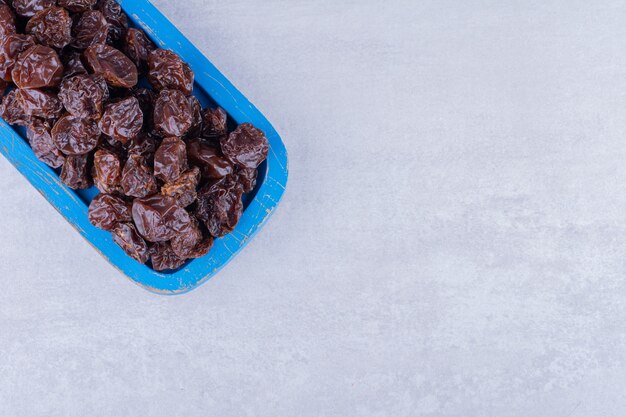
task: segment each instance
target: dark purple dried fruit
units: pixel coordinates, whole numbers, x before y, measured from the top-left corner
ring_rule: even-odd
[[[11,73],[19,55],[27,49],[35,45],[35,40],[33,36],[21,34],[9,34],[1,38],[0,47],[0,77],[6,81],[12,81]]]
[[[144,197],[153,194],[157,192],[157,184],[152,169],[147,164],[145,158],[140,155],[134,154],[130,154],[122,172],[122,180],[121,182],[124,194],[133,197]]]
[[[66,48],[63,52],[61,59],[63,63],[64,67],[64,78],[69,78],[76,75],[84,75],[89,74],[82,61],[82,53],[77,51]]]
[[[2,102],[0,105],[0,115],[7,123],[22,126],[28,126],[31,122],[32,118],[26,115],[18,97],[17,90],[13,90],[3,97]]]
[[[200,171],[198,167],[194,167],[179,176],[179,178],[172,182],[167,183],[161,187],[161,195],[170,196],[176,198],[178,204],[182,207],[187,207],[197,200],[197,191],[196,191],[200,178]]]
[[[73,12],[78,13],[86,12],[94,7],[97,1],[95,0],[58,0],[58,5],[67,9]]]
[[[74,38],[71,45],[79,49],[85,49],[93,45],[106,43],[109,30],[109,25],[102,13],[96,10],[91,10],[82,14],[82,15],[75,25],[73,29]]]
[[[202,116],[203,120],[202,137],[211,139],[218,138],[218,139],[227,134],[227,113],[222,108],[218,107],[219,108],[212,109],[208,108],[204,110]]]
[[[122,10],[120,5],[114,0],[99,0],[96,6],[96,9],[102,12],[110,26],[108,43],[113,43],[121,39],[128,28],[128,19],[126,15]]]
[[[16,33],[15,16],[13,12],[9,6],[5,4],[0,4],[0,37],[6,36],[10,34]]]
[[[61,49],[70,43],[72,39],[72,20],[68,12],[64,8],[58,7],[50,7],[36,13],[28,22],[26,26],[26,33],[34,35],[38,42],[45,45]]]
[[[98,144],[101,133],[95,121],[88,119],[82,119],[72,115],[66,115],[57,121],[52,130],[52,137],[55,144],[65,155],[81,155],[86,154],[95,149]]]
[[[12,78],[15,84],[20,88],[36,88],[53,87],[58,86],[61,81],[63,73],[63,66],[59,57],[55,50],[49,47],[40,45],[36,45],[19,54],[18,58],[12,71]]]
[[[173,136],[180,137],[184,136],[191,126],[193,121],[191,105],[184,94],[177,90],[163,90],[156,101],[154,111],[154,124],[158,132],[164,136]]]
[[[169,243],[165,242],[159,242],[152,245],[149,250],[151,259],[152,267],[155,271],[174,270],[180,268],[185,262],[185,260],[177,256],[172,249]]]
[[[119,246],[131,257],[144,265],[148,261],[150,257],[147,244],[146,243],[137,232],[136,228],[131,223],[118,223],[113,230],[113,241]]]
[[[64,164],[65,158],[61,152],[55,146],[51,136],[49,124],[41,120],[35,119],[30,125],[27,131],[27,138],[36,157],[49,166],[53,168],[59,168]]]
[[[149,197],[135,199],[133,203],[132,212],[133,219],[140,234],[147,240],[151,242],[156,242],[169,241],[178,234],[184,232],[190,225],[192,221],[190,216],[185,209],[181,207],[176,203],[176,199],[172,197],[159,195],[154,195]]]
[[[258,173],[257,169],[245,168],[239,168],[239,166],[236,170],[236,175],[237,181],[242,187],[244,193],[251,192],[255,188],[257,180]]]
[[[100,149],[94,153],[93,178],[95,186],[103,193],[110,193],[117,192],[121,189],[122,165],[119,155],[117,153],[104,149]]]
[[[194,96],[189,96],[189,100],[192,112],[192,123],[190,129],[186,133],[186,138],[196,138],[200,136],[202,132],[203,121],[202,112],[202,107],[198,99]]]
[[[141,131],[143,124],[143,115],[138,100],[134,97],[130,97],[120,101],[107,105],[104,113],[99,123],[100,129],[105,134],[124,144],[130,139],[138,135]]]
[[[257,168],[260,163],[266,159],[269,149],[268,141],[263,132],[249,123],[243,123],[227,136],[221,138],[220,143],[223,154],[233,163],[246,168]]]
[[[22,108],[27,116],[37,117],[47,119],[56,119],[60,117],[63,110],[63,106],[60,100],[54,94],[35,89],[17,89],[17,99],[22,107]]]
[[[125,39],[124,51],[126,54],[137,67],[140,74],[146,74],[148,67],[147,61],[149,54],[157,48],[148,38],[145,33],[141,30],[133,28],[129,28],[126,34]]]
[[[197,139],[190,141],[187,148],[189,161],[201,169],[203,177],[211,179],[217,179],[225,177],[233,173],[233,167],[229,161],[225,159],[219,150],[207,142]]]
[[[145,133],[141,133],[129,141],[126,145],[127,147],[127,151],[129,155],[133,154],[143,156],[146,160],[151,161],[154,159],[154,155],[158,146],[157,140],[153,137]]]
[[[89,221],[96,227],[104,230],[111,231],[120,223],[128,223],[132,222],[131,204],[119,197],[107,194],[98,194],[92,201],[89,207],[88,214]]]
[[[85,52],[84,56],[88,65],[94,73],[102,75],[109,84],[114,87],[130,88],[136,85],[138,81],[138,74],[137,69],[133,62],[120,51],[110,46],[97,44],[89,47]]]
[[[159,91],[169,89],[178,90],[187,95],[192,94],[194,79],[194,74],[187,63],[181,60],[179,56],[170,50],[158,49],[150,53],[148,60],[149,71],[148,76],[149,81],[155,90]]]
[[[164,182],[171,182],[177,179],[187,168],[187,156],[186,145],[181,139],[174,137],[169,137],[164,139],[155,154],[154,163],[154,175]]]
[[[71,189],[86,189],[92,187],[92,182],[89,175],[88,162],[88,155],[73,155],[67,157],[63,166],[60,177],[62,182]]]
[[[65,79],[62,83],[60,88],[59,97],[63,103],[67,111],[74,116],[84,118],[98,119],[102,116],[104,103],[108,99],[109,95],[108,87],[105,81],[101,76],[95,75],[90,75],[81,74]]]
[[[12,5],[16,13],[21,16],[28,17],[32,17],[38,12],[56,5],[56,0],[13,0]]]
[[[243,207],[242,198],[243,192],[242,187],[230,176],[207,185],[199,191],[195,213],[197,218],[205,223],[210,234],[215,237],[221,237],[233,231],[237,224],[243,212]]]

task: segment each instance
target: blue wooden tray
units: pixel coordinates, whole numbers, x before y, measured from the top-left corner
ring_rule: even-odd
[[[288,174],[288,163],[286,149],[278,134],[269,122],[208,60],[203,54],[186,39],[174,25],[170,22],[147,0],[118,0],[134,26],[142,28],[157,45],[176,51],[195,71],[195,84],[194,93],[203,105],[216,104],[225,109],[236,123],[249,122],[264,131],[269,141],[270,147],[268,158],[259,168],[259,175],[256,189],[245,197],[243,216],[233,233],[216,240],[210,253],[204,257],[190,261],[179,270],[169,273],[159,273],[135,261],[114,243],[110,233],[98,229],[91,225],[87,216],[88,206],[91,200],[98,192],[96,188],[80,191],[74,191],[64,186],[60,181],[58,171],[50,168],[37,159],[26,141],[24,129],[13,128],[0,119],[0,151],[61,214],[114,266],[135,282],[148,290],[162,294],[177,294],[186,292],[198,286],[209,279],[234,258],[263,226],[276,208],[285,190]]]

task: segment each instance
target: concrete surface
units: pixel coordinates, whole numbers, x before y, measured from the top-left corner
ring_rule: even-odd
[[[171,298],[151,295],[123,278],[74,232],[4,159],[0,159],[0,228],[3,243],[0,256],[0,411],[1,416],[390,416],[605,417],[626,415],[626,189],[626,4],[620,1],[519,1],[191,0],[184,2],[154,1],[268,117],[285,139],[290,153],[291,176],[285,200],[265,230],[217,277],[188,295]]]

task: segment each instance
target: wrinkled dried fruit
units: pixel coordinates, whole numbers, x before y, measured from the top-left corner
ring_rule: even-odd
[[[97,1],[95,0],[58,0],[58,5],[67,9],[73,12],[78,13],[86,12],[94,7]]]
[[[142,133],[132,139],[127,144],[127,150],[128,154],[133,154],[142,156],[148,161],[153,161],[156,150],[158,146],[157,140],[153,137],[144,133]]]
[[[222,178],[233,173],[233,167],[229,161],[222,156],[219,150],[207,142],[197,139],[195,139],[188,143],[188,153],[189,161],[201,169],[203,177],[213,179],[217,179]]]
[[[136,85],[138,81],[138,74],[137,69],[133,62],[120,51],[108,45],[99,45],[92,45],[86,50],[84,56],[88,65],[94,73],[102,75],[109,84],[114,87],[130,88]]]
[[[197,218],[205,223],[210,234],[215,237],[221,237],[233,231],[239,220],[243,212],[243,206],[242,199],[243,191],[241,186],[230,176],[207,185],[199,191],[195,213]]]
[[[70,43],[72,39],[71,28],[72,30],[72,20],[67,10],[60,7],[50,7],[36,13],[28,22],[26,26],[26,33],[34,35],[38,42],[45,45],[61,49]]]
[[[85,49],[92,45],[101,44],[106,43],[109,30],[109,25],[102,13],[96,10],[91,10],[84,13],[74,27],[73,32],[74,38],[71,45],[79,49]]]
[[[154,175],[164,182],[171,182],[177,179],[187,168],[187,156],[186,145],[181,139],[174,137],[169,137],[164,139],[155,154],[154,163]]]
[[[100,130],[95,121],[88,119],[82,119],[72,115],[66,115],[57,121],[52,130],[52,137],[55,144],[65,155],[81,155],[86,154],[97,147],[100,136]]]
[[[132,222],[131,204],[119,197],[107,194],[98,194],[92,201],[89,206],[88,215],[89,220],[94,226],[104,230],[112,231],[118,223],[128,223]]]
[[[157,130],[164,136],[172,136],[183,137],[192,125],[193,119],[191,106],[184,94],[176,90],[163,90],[156,101],[154,111],[154,123]]]
[[[185,260],[177,256],[172,249],[169,243],[165,242],[159,242],[154,244],[150,248],[150,256],[153,269],[157,271],[172,270],[180,268],[185,262]]]
[[[35,40],[33,36],[20,34],[10,34],[2,38],[0,45],[0,77],[6,81],[12,81],[11,73],[14,66],[20,53],[33,46],[35,46]]]
[[[220,138],[227,134],[227,113],[221,108],[220,107],[213,109],[206,108],[202,115],[203,120],[202,137],[207,138]]]
[[[69,78],[75,75],[84,74],[88,74],[88,72],[84,65],[82,61],[82,53],[77,51],[66,48],[63,52],[61,59],[63,63],[64,67],[64,78]]]
[[[133,154],[128,157],[122,172],[122,182],[121,182],[124,194],[133,197],[144,197],[153,194],[157,191],[157,184],[152,169],[147,164],[145,158],[140,155]]]
[[[110,26],[108,43],[113,43],[116,41],[121,39],[128,28],[128,19],[126,15],[122,10],[119,4],[114,0],[99,0],[96,6],[96,9],[102,12]]]
[[[13,90],[3,97],[2,102],[0,105],[0,115],[7,123],[22,126],[28,126],[32,119],[31,117],[26,115],[18,97],[17,90]]]
[[[30,125],[27,131],[27,138],[36,157],[49,166],[53,168],[58,168],[62,166],[65,160],[65,158],[61,152],[55,146],[50,133],[50,127],[47,122],[36,119]]]
[[[196,246],[202,242],[203,236],[198,222],[195,217],[191,217],[191,222],[184,232],[180,233],[173,238],[172,237],[171,244],[175,254],[181,258],[186,259],[191,257],[190,255]]]
[[[100,118],[103,112],[104,102],[109,98],[109,92],[107,84],[101,76],[95,75],[90,75],[80,74],[64,80],[60,88],[59,97],[69,113],[77,117],[96,119]]]
[[[257,169],[245,168],[239,168],[239,166],[236,170],[236,174],[237,182],[242,186],[244,194],[250,192],[255,188],[257,179],[258,173]]]
[[[19,55],[12,71],[12,78],[15,84],[20,88],[35,88],[54,87],[60,84],[63,73],[63,66],[59,57],[55,50],[49,47],[40,45],[36,45],[29,48]]]
[[[21,106],[24,112],[28,116],[37,117],[47,119],[56,119],[61,116],[63,110],[63,106],[60,100],[54,94],[35,89],[17,89],[17,99]]]
[[[63,166],[60,177],[62,182],[71,189],[86,189],[91,187],[92,183],[89,176],[88,161],[88,155],[73,155],[67,157]]]
[[[114,242],[119,246],[130,256],[134,259],[143,264],[147,262],[150,257],[147,244],[146,243],[137,232],[136,227],[129,223],[119,223],[112,229]]]
[[[200,136],[202,132],[203,121],[202,112],[202,107],[198,99],[194,96],[191,96],[188,98],[190,103],[192,114],[192,123],[190,129],[186,133],[186,138],[196,138]]]
[[[156,96],[153,91],[145,88],[136,88],[131,90],[131,95],[135,97],[138,101],[144,117],[144,122],[143,129],[149,133],[151,133],[153,129],[154,104],[156,100]]]
[[[140,234],[147,240],[151,242],[156,242],[169,241],[178,234],[184,232],[190,225],[192,221],[188,212],[177,204],[175,198],[167,196],[158,195],[154,195],[149,197],[135,199],[133,203],[132,212],[133,219]]]
[[[168,89],[178,90],[187,95],[192,94],[194,79],[194,74],[187,63],[181,60],[179,56],[170,50],[158,49],[150,53],[148,60],[149,71],[148,76],[149,81],[154,89],[158,91]]]
[[[187,207],[197,200],[197,192],[196,190],[200,180],[200,171],[198,167],[194,167],[183,173],[179,178],[172,182],[162,186],[161,191],[162,195],[170,196],[176,198],[178,204],[182,207]]]
[[[232,162],[246,168],[257,168],[260,163],[266,159],[269,149],[268,141],[263,132],[249,123],[243,123],[227,136],[221,138],[220,143],[223,154]]]
[[[148,67],[147,63],[149,54],[156,48],[143,31],[131,27],[127,32],[125,38],[124,52],[131,60],[137,66],[138,70],[141,74],[145,74]]]
[[[103,193],[111,193],[119,191],[122,175],[122,168],[120,158],[117,153],[104,149],[100,149],[94,153],[93,178],[95,186]]]
[[[12,3],[14,9],[16,13],[22,16],[27,17],[32,17],[38,12],[56,5],[56,0],[13,0]]]
[[[141,131],[143,124],[143,115],[138,100],[134,97],[130,97],[120,101],[107,105],[104,113],[99,123],[100,129],[105,134],[124,144],[130,139],[138,135]]]
[[[15,18],[14,13],[8,5],[4,4],[0,4],[0,37],[6,36],[10,34],[16,33]]]

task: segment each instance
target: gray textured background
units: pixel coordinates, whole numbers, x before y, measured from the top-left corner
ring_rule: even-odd
[[[3,242],[0,259],[0,416],[460,416],[617,417],[626,415],[626,284],[626,24],[626,5],[620,1],[477,1],[193,0],[182,2],[154,1],[275,124],[290,152],[290,181],[283,204],[260,235],[219,276],[187,295],[171,298],[152,295],[127,281],[101,258],[4,159],[0,159],[0,230]]]

